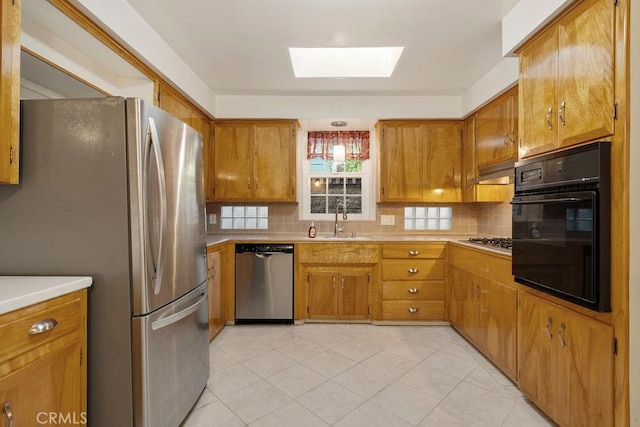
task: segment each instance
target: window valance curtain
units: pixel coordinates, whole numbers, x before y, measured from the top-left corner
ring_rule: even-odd
[[[369,131],[312,131],[308,132],[307,159],[316,159],[333,160],[333,147],[336,145],[345,145],[345,156],[346,160],[365,160],[370,158],[370,151]]]

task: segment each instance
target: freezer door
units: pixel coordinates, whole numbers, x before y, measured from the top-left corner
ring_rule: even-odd
[[[132,318],[134,377],[134,413],[135,425],[141,427],[174,427],[180,424],[194,404],[206,385],[209,375],[207,296],[207,285],[204,283],[193,291],[168,306],[149,315]]]
[[[127,99],[127,113],[131,216],[133,286],[133,315],[150,313],[183,295],[206,280],[206,243],[202,135],[167,113],[138,99]]]

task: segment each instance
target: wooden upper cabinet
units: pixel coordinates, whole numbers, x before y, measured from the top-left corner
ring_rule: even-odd
[[[462,166],[461,121],[406,121],[386,121],[378,123],[378,139],[379,185],[378,202],[453,202],[462,201]]]
[[[0,0],[0,41],[2,45],[0,53],[0,184],[19,184],[19,146],[20,58],[20,12],[21,4],[20,0]]]
[[[227,121],[216,121],[214,125],[214,164],[213,168],[214,178],[214,200],[230,202],[296,202],[296,142],[297,120],[266,120],[262,121],[240,120],[229,120]]]
[[[462,163],[461,159],[462,153],[462,123],[458,121],[446,122],[429,122],[425,124],[425,136],[426,142],[424,158],[423,200],[437,202],[462,202]]]
[[[461,182],[462,182],[462,197],[463,202],[503,202],[505,199],[505,185],[487,185],[489,184],[478,185],[471,180],[478,176],[476,157],[475,123],[476,121],[475,115],[471,115],[463,122],[463,139],[462,156],[463,162]]]
[[[380,124],[378,131],[380,141],[378,145],[379,155],[379,180],[380,184],[379,201],[386,202],[409,201],[422,201],[422,189],[423,145],[423,127],[421,122],[390,122]]]
[[[518,87],[510,90],[480,110],[476,116],[476,135],[477,167],[482,167],[517,158],[517,153],[516,149],[518,132]]]
[[[177,91],[162,81],[159,85],[158,106],[164,110],[185,123],[200,133],[203,139],[203,153],[204,169],[203,167],[205,196],[206,200],[213,200],[213,181],[211,177],[212,158],[211,139],[210,119]]]
[[[519,143],[519,157],[523,158],[565,147],[610,136],[614,133],[615,100],[614,95],[614,25],[615,9],[614,2],[609,0],[585,0],[553,26],[520,51],[520,84],[521,90],[520,105],[521,125]]]

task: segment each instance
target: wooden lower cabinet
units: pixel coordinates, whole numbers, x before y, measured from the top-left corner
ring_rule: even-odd
[[[0,316],[0,334],[2,341],[0,348],[0,425],[30,426],[41,425],[85,425],[87,421],[86,396],[86,313],[87,303],[85,289],[15,311]],[[33,324],[48,318],[56,320],[57,326],[41,334],[31,335],[26,333]],[[6,423],[8,416],[9,412],[14,422]]]
[[[560,425],[591,426],[613,426],[613,327],[525,292],[520,292],[518,321],[519,335],[518,343],[519,363],[519,388],[548,415]]]
[[[312,320],[367,320],[369,316],[369,284],[372,271],[368,268],[346,267],[332,269],[331,267],[312,267],[307,269],[306,275],[307,279],[307,319]]]
[[[226,322],[226,294],[225,289],[227,288],[225,280],[226,278],[226,269],[228,258],[228,251],[226,245],[221,245],[217,246],[212,246],[207,249],[208,279],[208,294],[209,338],[210,341],[222,330]]]
[[[390,244],[383,244],[382,253],[382,319],[398,321],[411,320],[446,320],[445,295],[445,285],[446,253],[444,244]]]
[[[449,322],[509,377],[516,382],[517,376],[517,301],[518,291],[511,275],[510,258],[455,246],[451,250]]]

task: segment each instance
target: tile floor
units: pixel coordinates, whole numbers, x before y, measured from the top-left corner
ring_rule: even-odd
[[[511,381],[507,378],[454,330],[447,326],[378,326],[367,324],[329,324],[308,323],[301,325],[279,326],[266,325],[227,326],[210,344],[211,373],[207,387],[182,427],[224,427],[247,426],[253,427],[376,426],[549,426],[553,424],[526,399]]]

